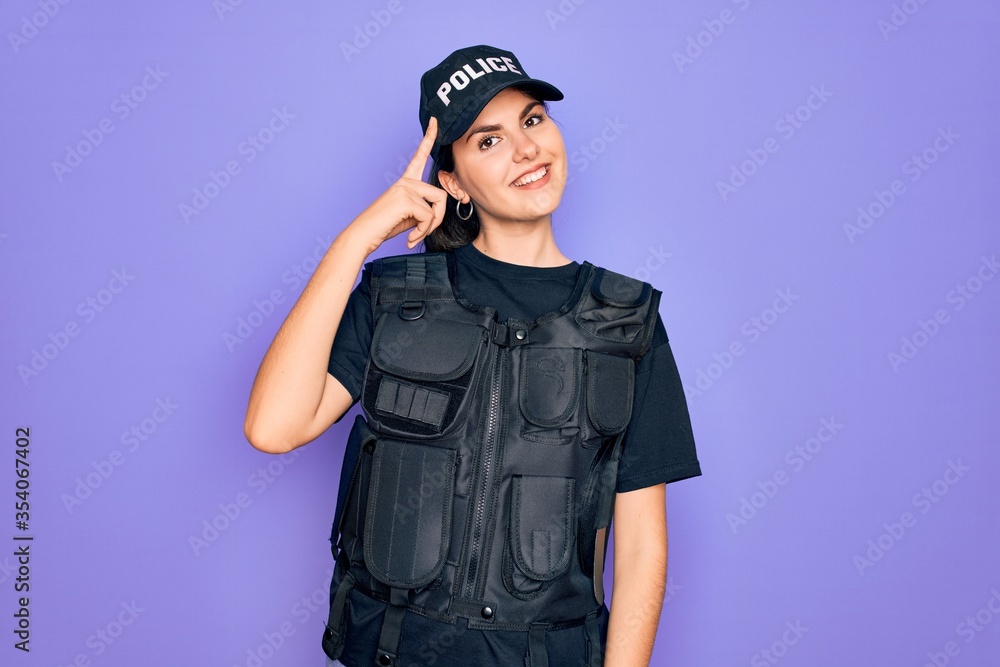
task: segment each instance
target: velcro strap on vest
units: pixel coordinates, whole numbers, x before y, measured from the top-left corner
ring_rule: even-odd
[[[338,586],[334,599],[331,605],[328,619],[322,640],[322,646],[325,653],[333,660],[338,659],[343,649],[345,637],[344,632],[345,610],[348,595],[356,581],[354,576],[348,570]]]
[[[376,400],[376,409],[382,412],[425,423],[439,429],[442,425],[450,398],[449,393],[398,381],[387,376],[381,380]]]
[[[415,307],[419,303],[431,300],[454,300],[454,293],[448,275],[447,261],[443,253],[417,253],[408,255],[380,258],[373,260],[372,300],[373,314],[377,313],[379,304],[411,304]]]
[[[531,624],[528,637],[528,651],[525,660],[525,667],[548,667],[548,662],[547,651],[545,645],[545,633],[549,623],[536,623]]]
[[[424,290],[427,272],[425,263],[419,258],[407,258],[405,282],[405,304],[414,304],[424,301]]]
[[[406,608],[408,596],[408,589],[393,587],[390,594],[390,603],[387,607],[384,616],[374,666],[379,667],[399,667],[399,660],[398,653],[402,624]]]

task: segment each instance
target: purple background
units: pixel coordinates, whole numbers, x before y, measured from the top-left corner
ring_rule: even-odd
[[[419,141],[418,76],[458,46],[489,42],[516,52],[532,75],[555,82],[567,99],[553,105],[570,157],[571,180],[553,223],[563,253],[648,280],[664,292],[661,312],[685,383],[704,476],[669,486],[669,587],[653,658],[654,665],[871,665],[1000,664],[1000,522],[994,493],[1000,466],[997,441],[998,301],[997,131],[999,7],[989,2],[619,2],[426,3],[243,2],[101,3],[12,0],[3,7],[0,271],[3,282],[3,470],[0,480],[0,655],[7,664],[161,665],[323,665],[320,638],[332,561],[328,540],[344,443],[354,412],[312,444],[283,459],[255,451],[241,434],[248,392],[263,353],[329,241],[399,174]],[[31,654],[13,650],[14,430],[31,427]],[[231,160],[238,171],[224,188],[206,188]],[[267,143],[253,157],[243,142],[257,134]],[[377,254],[406,252],[402,235]],[[862,206],[874,217],[851,235]],[[88,153],[64,171],[70,149]],[[186,220],[180,206],[204,205]]]

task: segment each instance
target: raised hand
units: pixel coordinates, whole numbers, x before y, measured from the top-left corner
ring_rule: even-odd
[[[413,248],[442,222],[448,195],[444,190],[423,181],[422,176],[437,133],[437,121],[435,117],[431,117],[427,130],[414,155],[400,178],[395,182],[357,217],[350,226],[356,233],[361,234],[368,244],[369,254],[377,249],[384,241],[397,235],[408,229],[412,229],[407,238],[407,248]]]

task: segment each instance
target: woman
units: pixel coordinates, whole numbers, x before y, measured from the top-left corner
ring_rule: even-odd
[[[646,283],[562,255],[552,233],[552,215],[562,197],[567,171],[566,149],[546,103],[564,97],[553,85],[528,77],[513,53],[483,45],[457,50],[421,78],[422,140],[404,174],[337,236],[270,346],[252,388],[245,427],[248,440],[261,451],[281,454],[316,438],[360,400],[366,417],[356,416],[345,455],[332,538],[337,565],[323,646],[333,665],[570,665],[635,667],[649,662],[662,604],[666,577],[665,484],[700,474],[684,395],[658,309],[660,292]],[[601,582],[611,516],[615,527],[614,605],[607,610]],[[365,260],[386,240],[407,231],[407,248],[423,242],[428,252]],[[428,157],[434,160],[430,183],[421,181]]]

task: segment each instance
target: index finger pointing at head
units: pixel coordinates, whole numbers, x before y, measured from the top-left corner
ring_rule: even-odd
[[[431,116],[429,121],[427,130],[414,155],[404,172],[402,176],[418,180],[422,180],[423,172],[432,147],[435,141],[437,134],[437,122],[436,117]]]

